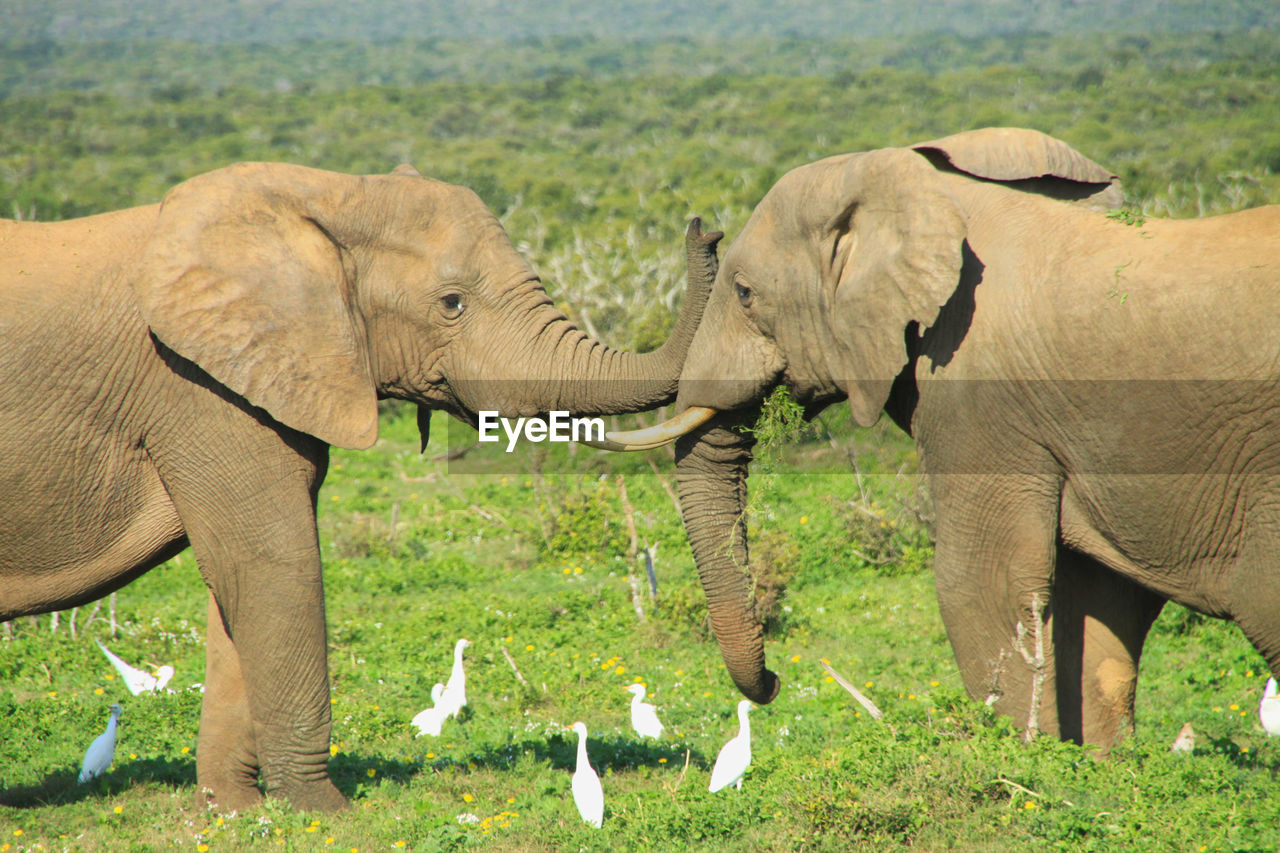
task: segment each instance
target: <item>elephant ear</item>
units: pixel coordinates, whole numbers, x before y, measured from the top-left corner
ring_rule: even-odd
[[[904,331],[910,322],[918,323],[921,331],[932,325],[957,286],[962,263],[962,246],[967,227],[958,206],[926,159],[906,149],[886,149],[848,156],[830,182],[842,211],[827,223],[829,238],[834,235],[833,270],[836,282],[830,315],[837,344],[833,367],[836,380],[847,393],[855,422],[868,427],[878,420],[894,380],[908,360]]]
[[[1035,130],[1020,128],[984,128],[963,132],[910,147],[930,158],[935,164],[983,179],[1008,183],[1030,181],[1038,181],[1031,189],[1104,209],[1119,207],[1124,202],[1117,175],[1086,157],[1064,142]],[[1054,187],[1038,178],[1073,185]]]
[[[139,272],[132,284],[142,315],[157,339],[282,424],[345,448],[368,448],[377,438],[376,390],[362,334],[358,333],[352,301],[354,282],[333,224],[345,181],[356,182],[358,178],[280,164],[242,164],[196,177],[172,189],[162,202],[155,229],[143,251]]]

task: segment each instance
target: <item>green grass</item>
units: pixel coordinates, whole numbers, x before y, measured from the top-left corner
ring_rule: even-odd
[[[549,475],[552,460],[499,474],[462,474],[428,458],[444,449],[445,428],[437,423],[426,457],[418,456],[411,414],[391,410],[377,448],[363,453],[335,451],[321,509],[334,711],[332,774],[355,808],[335,816],[297,813],[278,802],[222,819],[193,807],[199,692],[131,698],[91,641],[101,637],[128,660],[174,663],[180,686],[202,680],[204,591],[188,553],[118,593],[119,637],[110,640],[105,620],[50,631],[50,617],[18,621],[0,653],[0,849],[129,848],[388,849],[564,850],[583,849],[876,850],[892,845],[916,849],[1271,850],[1280,844],[1274,804],[1280,797],[1280,743],[1267,743],[1255,717],[1266,667],[1234,627],[1171,606],[1156,625],[1143,662],[1138,735],[1108,759],[1045,738],[1025,746],[1009,721],[966,699],[937,612],[910,445],[890,427],[855,432],[833,423],[838,445],[851,439],[860,473],[802,473],[795,463],[834,472],[845,450],[813,437],[792,446],[753,496],[756,540],[788,584],[767,648],[784,682],[778,700],[752,713],[754,762],[740,792],[707,792],[709,768],[721,743],[736,731],[735,692],[706,633],[705,611],[672,502],[642,456],[591,473]],[[431,684],[448,676],[452,643],[468,636],[468,711],[438,739],[415,738],[408,720],[428,703]],[[624,472],[640,542],[658,543],[659,599],[640,624],[631,606],[618,471]],[[604,780],[607,818],[600,831],[579,822],[568,791],[576,741],[565,727],[579,718],[589,725],[591,758]],[[115,764],[103,779],[82,788],[74,782],[84,748],[105,723],[111,701],[124,703]],[[661,743],[642,743],[629,732],[625,686],[642,678],[669,729]],[[825,676],[820,657],[861,687],[886,713],[877,723]],[[1193,755],[1170,755],[1168,745],[1186,720],[1200,733]],[[655,452],[663,477],[671,478],[669,462]]]

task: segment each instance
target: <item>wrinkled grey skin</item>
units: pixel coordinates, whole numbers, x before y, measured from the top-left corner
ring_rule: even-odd
[[[357,177],[279,164],[241,164],[194,178],[170,191],[161,204],[54,224],[0,221],[0,542],[0,620],[75,606],[103,596],[191,545],[210,593],[206,685],[197,752],[198,800],[237,810],[261,799],[259,784],[303,809],[336,809],[347,803],[327,776],[330,724],[323,586],[315,520],[315,498],[326,471],[329,445],[364,449],[377,439],[377,398],[394,397],[418,403],[423,427],[432,408],[473,421],[478,408],[528,416],[553,410],[600,414],[641,410],[668,402],[706,297],[707,260],[718,238],[691,225],[688,243],[694,281],[671,339],[658,351],[640,356],[614,351],[578,331],[553,306],[536,276],[475,193],[400,169],[393,175]]]
[[[1101,212],[1119,201],[1111,174],[1055,139],[1028,130],[987,128],[916,146],[835,157],[791,171],[765,196],[726,255],[682,375],[677,407],[705,406],[723,413],[677,444],[678,474],[687,527],[725,661],[742,693],[762,703],[777,694],[778,680],[765,666],[761,630],[752,613],[742,512],[751,439],[728,429],[730,421],[750,423],[770,389],[784,383],[811,414],[846,398],[858,423],[869,426],[885,411],[914,437],[936,510],[936,580],[941,612],[968,691],[1030,729],[1107,747],[1131,731],[1138,662],[1146,634],[1166,599],[1234,621],[1280,673],[1280,334],[1280,206],[1203,219],[1126,224]]]

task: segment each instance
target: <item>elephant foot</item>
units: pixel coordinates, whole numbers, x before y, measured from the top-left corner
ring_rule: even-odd
[[[263,803],[264,797],[256,784],[231,783],[228,779],[220,782],[202,782],[198,784],[195,796],[195,806],[201,810],[210,810],[216,813],[238,812]]]
[[[280,789],[271,791],[272,796],[284,796],[295,810],[311,812],[332,812],[345,811],[351,807],[348,800],[326,776],[324,779],[284,786]]]

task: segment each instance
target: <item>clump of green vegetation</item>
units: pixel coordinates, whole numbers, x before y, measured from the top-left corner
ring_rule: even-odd
[[[803,407],[793,399],[785,386],[779,386],[764,400],[760,416],[750,430],[756,439],[756,444],[753,452],[754,460],[760,462],[776,461],[783,447],[799,438],[807,429]]]
[[[1142,226],[1146,221],[1146,216],[1139,208],[1126,206],[1106,212],[1107,218],[1130,226]]]

